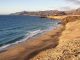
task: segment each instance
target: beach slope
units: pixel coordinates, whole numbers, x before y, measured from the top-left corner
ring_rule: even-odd
[[[62,33],[62,34],[59,38],[59,43],[55,48],[49,49],[46,50],[41,52],[33,58],[30,60],[80,60],[80,16],[74,16],[76,17],[72,16],[74,17],[70,16],[72,17],[68,16],[70,17],[64,18],[66,21],[65,20],[66,25],[65,23],[65,29]]]

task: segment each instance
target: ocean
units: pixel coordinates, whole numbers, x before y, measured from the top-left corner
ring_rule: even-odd
[[[26,40],[34,36],[36,36],[36,35],[44,32],[54,28],[58,26],[59,21],[57,20],[53,20],[46,18],[42,18],[34,16],[15,16],[5,15],[1,15],[0,18],[0,49],[4,48],[12,44],[15,44]]]

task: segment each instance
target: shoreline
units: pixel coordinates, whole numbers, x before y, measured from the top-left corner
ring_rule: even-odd
[[[8,50],[8,48],[10,48],[16,45],[21,44],[26,41],[30,40],[34,40],[40,36],[43,35],[48,32],[52,30],[54,30],[60,26],[60,24],[58,24],[60,22],[57,22],[57,25],[58,26],[51,26],[47,29],[43,30],[40,31],[34,35],[30,36],[28,36],[20,40],[13,43],[7,44],[0,47],[0,53],[4,52]],[[37,31],[39,30],[34,30]],[[34,31],[33,31],[33,32],[34,32]]]
[[[38,51],[38,52],[47,48],[51,48],[56,46],[58,42],[57,42],[57,40],[56,41],[54,39],[56,39],[58,37],[57,35],[62,31],[63,27],[61,27],[62,25],[59,27],[56,28],[57,29],[51,30],[39,36],[40,36],[33,39],[31,39],[24,42],[23,43],[17,44],[16,45],[12,46],[9,48],[7,49],[7,51],[3,51],[2,53],[0,53],[0,60],[5,60],[5,58],[6,58],[7,60],[11,60],[14,59],[15,60],[17,59],[18,60],[25,58],[25,56],[27,57],[26,59],[29,59],[31,54],[32,55],[33,52]],[[53,38],[54,36],[55,38]],[[53,41],[52,38],[53,38]],[[53,36],[51,37],[51,36]],[[49,42],[51,42],[49,43]],[[32,50],[30,51],[30,50]],[[4,58],[4,57],[6,57]],[[61,27],[61,28],[60,28]],[[51,40],[51,41],[50,40]],[[54,43],[54,44],[53,44]],[[51,47],[50,46],[51,46]],[[29,57],[28,57],[29,56]]]
[[[40,36],[34,39],[29,40],[19,44],[17,44],[14,46],[10,47],[7,51],[0,53],[0,60],[29,60],[35,56],[42,51],[45,51],[49,49],[52,49],[58,46],[59,44],[59,39],[62,34],[62,33],[65,29],[65,25],[69,22],[73,22],[73,18],[74,20],[74,21],[78,18],[80,17],[74,17],[72,16],[68,17],[70,16],[66,17],[68,18],[62,19],[60,24],[62,25],[53,30],[51,30]],[[59,17],[59,18],[63,18],[61,17],[63,16]]]
[[[33,39],[23,42],[25,43],[15,45],[14,47],[11,47],[6,51],[2,53],[0,53],[0,60],[44,60],[45,58],[48,59],[48,58],[51,59],[56,59],[54,58],[58,59],[61,58],[60,60],[63,58],[63,59],[67,59],[65,58],[68,57],[70,58],[66,58],[72,60],[72,58],[76,59],[74,58],[77,57],[78,59],[78,55],[80,56],[79,54],[80,52],[78,51],[80,47],[79,41],[76,39],[79,39],[80,35],[79,36],[80,32],[79,33],[80,29],[80,26],[79,21],[80,23],[79,19],[80,21],[80,16],[67,16],[67,17],[62,19],[60,24],[62,25],[53,30],[49,31],[44,34],[40,36],[35,39]],[[60,16],[56,18],[58,18],[59,19],[63,17],[61,16]],[[74,29],[77,27],[79,29]],[[78,33],[75,32],[79,31],[78,32]],[[75,41],[74,39],[75,37]],[[76,44],[77,42],[77,46]],[[74,47],[73,45],[74,43]],[[75,57],[73,57],[74,55]],[[76,35],[73,35],[74,34]],[[76,53],[76,56],[75,55]]]

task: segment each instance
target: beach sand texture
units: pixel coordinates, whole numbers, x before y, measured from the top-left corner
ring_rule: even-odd
[[[61,34],[61,32],[63,29],[63,25],[59,26],[58,28],[45,33],[42,35],[38,37],[24,42],[20,44],[18,44],[9,48],[8,50],[1,53],[0,54],[0,60],[28,60],[30,58],[34,56],[41,51],[44,50],[51,48],[54,48],[58,43],[58,38]]]
[[[63,34],[59,37],[59,43],[55,48],[49,49],[45,51],[40,52],[38,55],[31,59],[32,60],[80,60],[80,19],[78,19],[72,22],[68,22],[65,26],[65,30],[61,33]]]

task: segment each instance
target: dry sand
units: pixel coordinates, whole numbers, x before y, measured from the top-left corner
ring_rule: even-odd
[[[69,22],[66,24],[66,26],[65,26],[65,30],[62,32],[62,35],[59,37],[59,44],[55,48],[52,48],[52,49],[47,49],[46,51],[43,51],[36,55],[35,57],[29,60],[80,60],[80,20],[76,20],[72,22]],[[73,17],[74,18],[74,17]],[[72,18],[71,19],[72,19]],[[73,20],[74,20],[74,19]]]

